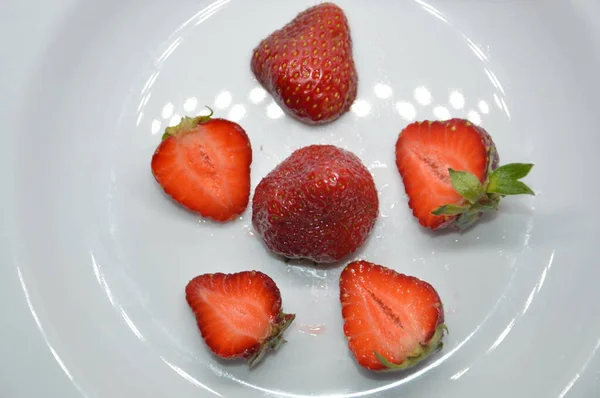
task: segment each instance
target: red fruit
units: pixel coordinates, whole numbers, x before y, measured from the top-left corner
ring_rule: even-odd
[[[319,124],[333,121],[349,110],[356,97],[357,89],[357,76],[352,53],[352,43],[347,20],[343,11],[336,5],[329,3],[323,3],[310,8],[301,13],[289,23],[266,38],[255,48],[251,62],[251,68],[257,79],[274,98],[277,103],[290,114],[306,124]]]
[[[253,225],[265,242],[269,249],[288,258],[307,258],[319,263],[334,262],[355,251],[366,239],[373,227],[378,213],[378,196],[372,176],[356,155],[331,145],[312,145],[296,151],[272,171],[260,182],[255,191],[252,207],[252,217]]]
[[[186,287],[186,299],[196,317],[197,323],[204,341],[214,354],[225,359],[246,358],[250,367],[257,364],[268,350],[275,350],[285,341],[281,335],[294,319],[296,315],[283,313],[280,292],[274,281],[269,276],[257,271],[246,271],[232,274],[217,273],[200,275],[191,280]]]
[[[416,364],[442,347],[442,339],[445,330],[443,305],[435,289],[429,284],[414,277],[404,275],[382,266],[363,261],[356,261],[347,265],[340,276],[340,297],[344,322],[344,332],[347,338],[349,347],[361,366],[374,371],[406,369]]]
[[[168,195],[177,202],[188,209],[201,215],[222,222],[230,220],[244,212],[249,202],[250,188],[250,167],[252,160],[251,146],[248,137],[242,127],[235,123],[224,119],[211,119],[210,115],[193,118],[185,117],[178,126],[167,128],[162,141],[153,155],[151,166],[154,177]]]
[[[484,129],[462,119],[453,119],[446,121],[428,121],[412,123],[401,132],[396,144],[396,164],[403,180],[410,207],[421,225],[434,230],[451,226],[464,229],[473,224],[485,212],[497,210],[501,198],[507,195],[526,194],[533,194],[532,190],[519,180],[528,174],[533,165],[517,163],[506,165],[498,168],[499,158],[495,145],[490,136]]]

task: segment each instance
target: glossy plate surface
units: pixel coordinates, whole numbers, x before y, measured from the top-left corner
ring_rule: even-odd
[[[316,397],[534,397],[585,398],[596,396],[600,378],[600,302],[597,288],[600,272],[597,261],[600,142],[597,125],[600,59],[600,7],[596,1],[395,1],[338,0],[350,20],[360,84],[358,98],[351,112],[333,124],[312,129],[286,117],[254,80],[249,67],[250,53],[258,41],[315,2],[263,0],[101,1],[58,0],[50,2],[8,0],[0,13],[0,114],[3,125],[0,166],[3,187],[1,203],[0,284],[2,317],[0,387],[1,397]],[[337,282],[342,266],[319,267],[283,263],[267,252],[253,231],[249,210],[238,220],[220,227],[179,209],[163,195],[150,174],[149,161],[163,130],[183,116],[201,113],[205,104],[245,127],[253,145],[252,186],[295,149],[313,143],[332,143],[356,152],[373,174],[380,193],[381,215],[370,239],[356,256],[432,282],[444,300],[449,334],[443,351],[414,370],[377,376],[359,369],[349,353],[342,331]],[[494,137],[503,162],[528,161],[537,164],[527,180],[538,196],[504,200],[500,216],[490,217],[466,233],[428,233],[412,218],[394,160],[393,146],[400,130],[413,120],[465,117],[487,129]],[[216,360],[205,348],[183,296],[186,281],[199,274],[213,271],[231,272],[254,268],[270,274],[282,291],[285,309],[298,315],[284,347],[251,372],[243,364]]]

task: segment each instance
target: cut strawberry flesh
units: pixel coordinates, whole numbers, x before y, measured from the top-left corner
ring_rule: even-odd
[[[257,273],[245,272],[226,276],[222,274],[207,275],[198,277],[191,281],[186,288],[186,299],[196,315],[199,328],[208,346],[221,357],[228,358],[246,356],[260,349],[261,345],[273,334],[281,309],[281,301],[278,289],[272,281],[261,276]]]
[[[373,370],[382,370],[386,367],[376,358],[375,351],[390,362],[400,364],[419,349],[420,345],[426,345],[432,337],[438,325],[444,321],[439,297],[433,288],[428,284],[415,278],[396,273],[388,269],[360,261],[351,264],[345,269],[340,278],[342,314],[345,321],[344,330],[349,342],[349,346],[363,366]]]
[[[218,221],[226,221],[242,213],[248,204],[250,185],[249,167],[252,155],[246,133],[235,130],[230,122],[219,119],[214,119],[190,132],[166,138],[159,147],[152,160],[152,169],[155,176],[167,194],[187,208]]]
[[[445,122],[424,122],[411,124],[401,133],[396,145],[396,161],[404,183],[406,192],[409,198],[409,205],[413,210],[414,215],[420,220],[423,225],[438,225],[444,222],[444,218],[430,213],[441,205],[452,204],[463,205],[464,199],[451,185],[448,169],[472,172],[481,182],[485,181],[488,164],[488,153],[484,139],[476,130],[457,121],[452,120]]]

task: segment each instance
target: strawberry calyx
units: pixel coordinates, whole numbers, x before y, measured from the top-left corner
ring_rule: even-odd
[[[421,344],[399,364],[391,362],[374,350],[374,353],[380,363],[385,366],[384,372],[404,370],[414,366],[429,356],[432,352],[436,352],[443,348],[443,344],[442,339],[445,333],[448,334],[448,329],[445,324],[441,323],[437,327],[431,339],[425,344]]]
[[[535,195],[533,190],[520,180],[529,174],[534,164],[518,163],[511,163],[497,168],[489,173],[483,185],[476,176],[470,172],[448,169],[452,186],[465,200],[465,205],[448,204],[441,206],[432,211],[434,215],[447,217],[448,219],[455,218],[454,225],[462,231],[472,225],[483,213],[498,210],[500,199],[506,196],[524,194]]]
[[[162,140],[164,140],[171,136],[176,136],[188,132],[192,130],[199,125],[207,122],[210,120],[214,113],[210,107],[206,106],[209,111],[209,115],[202,115],[194,117],[187,117],[189,116],[182,117],[180,123],[174,126],[168,127],[165,130],[165,132],[162,137]]]
[[[256,366],[263,358],[266,353],[270,351],[275,351],[286,341],[283,337],[284,331],[291,325],[295,318],[295,314],[286,314],[281,311],[276,321],[271,335],[262,343],[260,347],[247,358],[249,367],[252,368]]]

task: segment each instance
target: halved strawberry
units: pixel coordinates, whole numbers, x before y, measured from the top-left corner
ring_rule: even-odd
[[[191,280],[186,287],[186,300],[194,313],[202,336],[206,344],[217,356],[228,359],[237,358],[246,358],[250,367],[256,365],[268,350],[276,350],[285,341],[281,335],[294,320],[295,315],[283,313],[280,292],[274,281],[266,274],[256,271],[245,271],[240,273],[226,274],[220,273],[200,275]]]
[[[208,116],[199,116],[194,118],[184,117],[179,125],[167,128],[160,144],[153,155],[151,165],[154,177],[168,195],[177,202],[192,211],[221,222],[228,221],[244,212],[249,202],[250,188],[250,167],[252,160],[252,152],[249,139],[242,127],[235,123],[224,119],[211,119],[212,111]]]
[[[403,180],[406,192],[409,198],[409,206],[421,225],[435,230],[451,226],[464,229],[472,225],[485,212],[498,209],[500,199],[506,195],[527,194],[534,194],[530,188],[519,180],[528,174],[533,165],[517,163],[509,164],[498,168],[499,158],[495,145],[490,135],[483,128],[476,126],[464,119],[453,119],[446,121],[430,121],[416,122],[409,125],[400,133],[395,149],[397,166]]]
[[[347,265],[340,276],[340,297],[344,322],[344,332],[347,338],[349,347],[361,366],[374,371],[388,371],[405,369],[413,366],[442,347],[442,338],[446,329],[442,302],[435,289],[429,284],[414,277],[403,275],[385,267],[364,261],[356,261]]]

